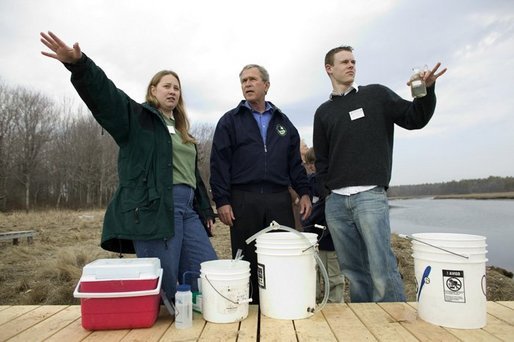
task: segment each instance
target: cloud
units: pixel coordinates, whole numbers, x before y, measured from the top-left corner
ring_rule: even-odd
[[[411,133],[397,128],[394,173],[401,179],[425,179],[437,174],[454,174],[445,166],[453,163],[439,163],[434,159],[459,161],[468,173],[483,173],[486,167],[475,163],[470,148],[487,155],[487,167],[504,170],[507,164],[514,171],[514,162],[506,162],[504,156],[514,153],[514,148],[502,127],[514,127],[514,98],[510,93],[510,82],[514,77],[514,3],[499,0],[483,1],[469,0],[465,4],[440,0],[422,1],[379,0],[357,1],[321,0],[314,2],[265,0],[255,3],[233,0],[181,2],[164,0],[153,1],[125,0],[121,3],[101,0],[44,0],[1,0],[0,5],[0,27],[1,31],[0,78],[9,85],[29,87],[38,90],[60,102],[65,97],[80,102],[69,81],[69,73],[61,64],[39,55],[44,48],[38,38],[39,31],[52,30],[70,44],[78,41],[83,49],[118,86],[137,101],[143,101],[148,80],[157,70],[170,69],[177,71],[181,78],[186,103],[192,122],[216,123],[219,117],[242,99],[238,75],[244,64],[257,63],[267,67],[271,77],[269,98],[289,116],[309,145],[312,140],[312,119],[316,108],[327,99],[331,86],[323,67],[324,54],[332,47],[343,44],[354,46],[357,60],[357,80],[360,84],[381,83],[410,100],[409,88],[405,85],[413,66],[441,62],[450,69],[437,83],[438,105],[434,117],[425,129]],[[500,152],[485,152],[476,141],[478,132]],[[427,156],[415,164],[425,172],[413,170],[411,157]],[[450,142],[448,137],[459,137]]]

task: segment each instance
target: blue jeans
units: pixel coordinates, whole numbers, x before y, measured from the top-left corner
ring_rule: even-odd
[[[162,287],[170,301],[174,299],[177,283],[183,284],[183,272],[190,271],[197,273],[187,276],[186,282],[192,286],[192,291],[198,291],[197,280],[200,270],[200,263],[205,261],[217,259],[216,253],[199,218],[198,214],[193,210],[194,189],[186,185],[174,185],[173,189],[174,209],[174,223],[175,235],[169,240],[158,239],[152,240],[138,240],[134,241],[134,246],[138,257],[156,257],[160,259],[163,275]]]
[[[385,190],[381,186],[370,190],[349,196],[332,193],[327,197],[325,211],[327,224],[331,234],[342,272],[350,281],[350,297],[352,302],[386,302],[405,301],[404,286],[398,270],[396,258],[392,251],[390,240],[391,233],[389,221],[389,207]]]

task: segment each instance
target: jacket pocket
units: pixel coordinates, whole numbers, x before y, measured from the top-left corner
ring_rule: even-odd
[[[133,221],[137,224],[150,218],[149,216],[155,216],[159,208],[160,201],[160,197],[155,188],[141,187],[133,187],[125,186],[120,189],[120,206],[123,213],[133,212]]]

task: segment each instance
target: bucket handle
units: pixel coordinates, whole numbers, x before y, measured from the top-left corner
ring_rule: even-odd
[[[293,233],[299,236],[306,241],[310,246],[301,252],[304,252],[309,249],[318,246],[316,245],[310,245],[310,241],[302,234],[296,230],[289,227],[280,225],[276,221],[272,221],[270,225],[245,240],[246,244],[248,244],[255,240],[260,235],[268,232],[274,230],[285,230]],[[321,311],[327,303],[330,290],[328,274],[318,254],[319,253],[314,253],[314,257],[320,269],[324,279],[324,296],[322,302],[315,308],[308,308],[307,311],[313,314],[316,312]]]
[[[399,237],[404,238],[409,240],[413,240],[424,244],[432,247],[446,252],[463,258],[468,259],[469,259],[469,256],[467,255],[456,253],[454,252],[435,245],[431,244],[408,235],[403,234],[399,234],[398,233]]]
[[[229,298],[228,298],[218,291],[208,278],[206,274],[204,274],[205,279],[206,279],[209,284],[214,290],[217,293],[223,298],[228,301],[236,305],[239,305],[247,303],[252,302],[251,293],[248,299],[240,300],[236,302]],[[251,283],[250,281],[250,285],[251,287]]]

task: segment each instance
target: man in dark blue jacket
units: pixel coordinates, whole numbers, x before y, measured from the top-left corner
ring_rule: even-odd
[[[285,226],[294,227],[295,223],[288,186],[292,187],[300,197],[300,213],[305,220],[311,213],[311,205],[309,194],[309,183],[300,157],[300,138],[297,130],[283,112],[270,102],[264,100],[270,85],[268,72],[259,65],[252,64],[244,67],[239,76],[244,99],[237,107],[229,111],[219,120],[214,135],[211,156],[211,167],[210,184],[220,220],[231,227],[231,245],[233,257],[241,248],[245,259],[251,263],[251,273],[253,293],[253,303],[258,303],[257,257],[254,244],[246,245],[245,240],[267,226],[273,221]]]

